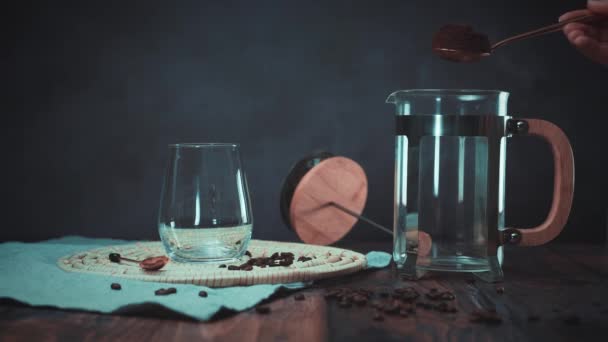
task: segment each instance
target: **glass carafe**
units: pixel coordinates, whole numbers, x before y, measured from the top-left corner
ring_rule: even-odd
[[[509,93],[501,91],[479,90],[404,90],[391,93],[386,102],[396,105],[396,134],[394,220],[394,260],[401,271],[412,277],[419,277],[428,271],[472,272],[489,282],[502,280],[502,246],[506,244],[525,246],[539,245],[548,242],[561,232],[569,214],[572,201],[574,178],[574,165],[571,147],[566,136],[558,127],[544,120],[512,118],[508,114],[507,105]],[[508,228],[504,226],[505,173],[507,140],[511,135],[539,135],[551,145],[554,158],[554,195],[551,209],[547,218],[540,226],[528,229]]]

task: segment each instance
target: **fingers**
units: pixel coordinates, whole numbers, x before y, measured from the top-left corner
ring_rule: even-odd
[[[608,1],[604,0],[603,1],[597,0],[591,0],[589,1],[588,2],[588,9],[595,13],[608,16]]]
[[[579,23],[572,23],[565,26],[564,25],[563,31],[566,36],[568,36],[573,32],[577,31],[581,31],[584,34],[594,39],[598,39],[599,37],[599,33],[598,29],[594,27],[587,24]]]
[[[608,44],[602,44],[596,40],[589,37],[585,35],[579,31],[575,31],[568,35],[568,40],[580,51],[587,57],[592,60],[596,62],[601,64],[608,65]]]
[[[581,9],[583,10],[576,10],[568,12],[559,17],[559,21],[567,20],[572,18],[584,15],[586,15],[590,13],[590,11],[586,9]]]

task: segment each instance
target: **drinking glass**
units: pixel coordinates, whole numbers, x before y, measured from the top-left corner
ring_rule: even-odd
[[[169,144],[170,155],[167,166],[161,196],[158,225],[160,237],[170,258],[180,262],[207,262],[228,261],[240,258],[245,252],[251,236],[253,221],[248,188],[245,173],[242,165],[238,144],[224,143],[202,143],[198,144]]]

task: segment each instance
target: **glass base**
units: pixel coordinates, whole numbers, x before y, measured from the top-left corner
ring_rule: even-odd
[[[497,257],[496,256],[485,258],[475,258],[463,256],[444,258],[434,258],[425,263],[427,260],[418,261],[418,256],[414,254],[408,256],[405,263],[397,266],[399,274],[413,280],[422,278],[426,274],[430,272],[454,272],[471,273],[484,282],[494,283],[503,281],[504,276]]]

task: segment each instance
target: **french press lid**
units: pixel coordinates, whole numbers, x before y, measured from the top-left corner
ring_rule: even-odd
[[[331,244],[339,240],[349,232],[358,220],[353,214],[360,215],[365,207],[368,190],[368,184],[366,174],[359,164],[348,158],[334,155],[325,151],[320,151],[307,156],[295,163],[285,180],[281,191],[280,202],[281,215],[285,224],[296,233],[301,240],[306,243],[321,245]],[[336,207],[348,208],[351,215]]]

